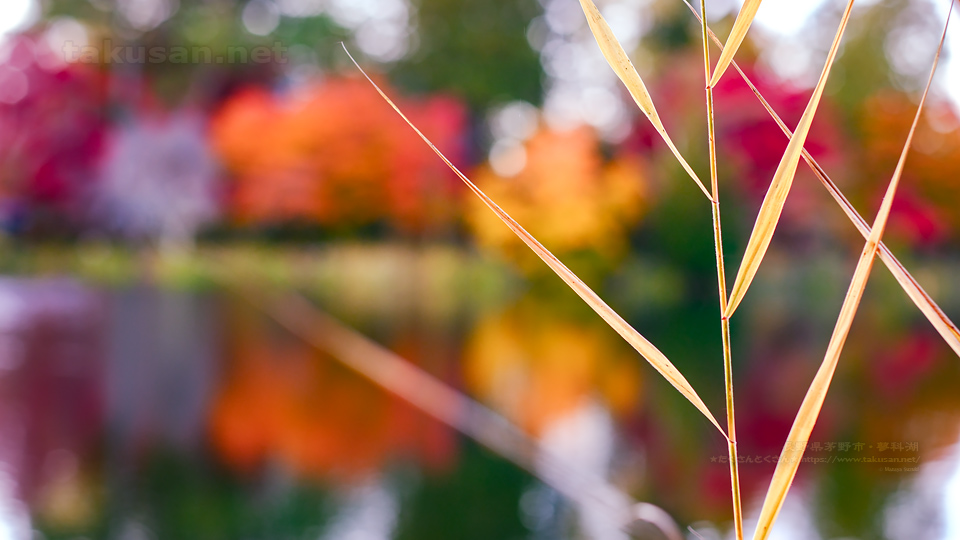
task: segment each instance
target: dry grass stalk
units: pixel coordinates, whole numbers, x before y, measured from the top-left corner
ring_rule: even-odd
[[[734,522],[734,533],[736,540],[743,540],[743,527],[742,508],[739,477],[732,362],[732,356],[729,318],[724,315],[728,304],[725,267],[723,253],[723,240],[720,212],[717,161],[713,90],[711,83],[709,44],[706,17],[705,0],[701,0],[701,10],[704,14],[701,23],[704,66],[706,110],[708,133],[708,143],[712,201],[711,205],[717,273],[719,306],[725,390],[725,401],[727,417],[728,452],[731,482],[731,494]]]
[[[753,21],[760,6],[762,0],[746,0],[742,5],[729,35],[725,46],[721,47],[721,54],[714,72],[708,83],[711,87],[716,85],[732,61],[734,56],[742,43]]]
[[[862,251],[822,363],[804,398],[781,454],[762,507],[753,540],[763,540],[767,538],[793,481],[811,433],[818,417],[838,363],[839,357],[849,332],[867,282],[890,211],[912,141],[936,70],[947,29],[945,25],[927,82],[894,173],[890,181],[868,239]]]
[[[960,356],[960,331],[957,327],[883,242],[878,245],[878,255],[910,298],[931,323],[957,355]],[[814,174],[824,186],[865,239],[869,237],[871,231],[870,224],[861,216],[826,172],[805,148],[801,155]],[[747,75],[743,71],[735,60],[731,64],[787,137],[792,137],[793,133],[787,126]],[[715,44],[722,48],[721,40],[708,28],[709,35]],[[687,0],[683,0],[696,18],[700,20],[699,13]]]
[[[762,204],[731,291],[729,303],[724,315],[730,317],[741,302],[760,265],[772,238],[791,187],[807,135],[811,126],[838,50],[841,39],[848,22],[854,0],[849,0],[846,7],[823,69],[813,93],[775,173]]]
[[[580,0],[589,25],[605,58],[686,171],[712,203],[726,391],[728,427],[726,433],[687,382],[663,354],[631,327],[565,266],[488,197],[447,159],[407,118],[382,90],[353,62],[385,100],[486,205],[604,319],[707,417],[728,440],[736,538],[742,538],[742,515],[737,466],[735,417],[734,413],[729,318],[742,300],[772,239],[801,157],[805,160],[867,241],[862,252],[822,364],[801,406],[764,501],[754,539],[761,540],[767,537],[797,470],[802,449],[816,421],[866,284],[875,255],[882,259],[907,293],[953,349],[960,355],[960,332],[899,261],[880,241],[918,121],[931,84],[946,33],[946,26],[913,124],[873,226],[867,224],[804,147],[805,142],[852,10],[853,0],[847,4],[820,77],[795,132],[791,132],[733,59],[759,7],[759,0],[746,0],[724,48],[702,18],[711,187],[708,191],[668,136],[643,81],[592,0]],[[790,140],[765,197],[729,298],[726,291],[717,179],[716,148],[712,89],[729,65],[735,68]],[[716,71],[711,76],[708,41],[711,37],[722,52]],[[688,1],[684,1],[699,19],[699,15]],[[799,451],[793,448],[793,443],[801,443]],[[701,11],[705,13],[705,1],[701,0]]]
[[[722,433],[726,436],[716,419],[689,383],[664,354],[631,326],[578,277],[503,210],[455,166],[403,113],[397,106],[363,70],[345,47],[344,49],[355,65],[382,97],[465,184],[478,197],[532,250],[599,315],[632,346],[672,385],[683,395]]]
[[[677,149],[667,133],[662,123],[647,89],[641,78],[623,48],[602,16],[593,0],[579,0],[589,26],[596,39],[601,50],[608,63],[623,83],[642,112],[646,115],[684,169],[707,197],[712,199],[712,195]]]

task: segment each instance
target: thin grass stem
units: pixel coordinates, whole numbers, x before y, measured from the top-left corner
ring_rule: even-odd
[[[401,110],[361,67],[342,43],[345,52],[355,66],[382,98],[427,145],[502,222],[506,225],[600,316],[616,331],[683,395],[726,437],[726,433],[714,416],[689,383],[664,354],[632,327],[577,276],[508,214],[504,211],[445,156]],[[594,5],[593,17],[602,20]],[[607,33],[612,36],[612,31],[607,27]]]
[[[732,364],[732,359],[729,318],[724,315],[728,303],[723,253],[717,168],[713,92],[710,82],[711,75],[708,33],[705,6],[705,0],[701,0],[701,12],[704,16],[701,20],[705,81],[705,92],[708,135],[710,178],[711,184],[713,228],[717,271],[718,291],[722,342],[727,421],[728,455],[730,467],[731,486],[735,536],[736,540],[742,540],[743,533],[742,509],[739,479]]]
[[[879,242],[878,255],[907,294],[956,354],[960,357],[960,330],[883,242]],[[857,211],[815,159],[804,149],[801,155],[813,172],[861,234],[865,240],[870,236],[871,226]],[[789,129],[751,80],[735,61],[731,61],[732,65],[788,139],[793,136],[793,131]],[[687,0],[682,0],[699,22],[700,17],[693,5]],[[708,33],[715,44],[722,49],[724,45],[708,27]]]

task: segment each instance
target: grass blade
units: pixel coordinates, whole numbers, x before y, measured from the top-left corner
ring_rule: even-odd
[[[934,327],[951,349],[960,357],[960,330],[884,243],[880,241],[877,254],[908,296]],[[814,174],[820,181],[864,238],[868,239],[871,233],[871,226],[857,211],[816,160],[804,148],[803,157]],[[793,134],[743,71],[733,62],[733,66],[739,73],[788,138]]]
[[[863,249],[843,304],[823,361],[802,403],[789,434],[763,504],[753,540],[763,540],[767,538],[794,478],[806,445],[819,414],[834,373],[843,347],[864,291],[890,211],[912,141],[939,59],[946,33],[945,26],[928,80],[893,176],[890,181],[868,239]]]
[[[710,84],[710,58],[707,21],[705,14],[701,21],[704,68],[706,112],[708,132],[708,146],[712,204],[712,212],[719,304],[727,418],[728,450],[731,484],[731,498],[734,522],[734,540],[743,540],[743,526],[741,497],[739,477],[733,380],[731,339],[730,338],[730,319],[723,316],[727,306],[726,275],[724,261],[717,170],[717,161],[713,88]],[[706,13],[705,0],[701,0],[701,12]]]
[[[878,257],[884,263],[907,294],[955,353],[960,357],[960,331],[957,327],[883,242],[878,245]],[[870,224],[866,222],[810,153],[804,148],[802,156],[813,172],[865,239],[869,238],[871,231]],[[750,79],[739,66],[735,60],[731,64],[787,137],[792,137],[793,133]],[[722,48],[722,44],[716,35],[708,27],[708,31],[713,42]],[[683,1],[699,21],[700,17],[696,10],[688,1]]]
[[[730,317],[739,305],[755,275],[771,241],[793,181],[806,138],[808,134],[833,63],[836,57],[841,39],[848,22],[854,0],[849,0],[843,15],[819,80],[805,110],[780,162],[760,209],[757,220],[748,242],[745,254],[732,289],[725,316]]]
[[[382,97],[456,175],[460,178],[471,191],[478,197],[532,250],[599,315],[632,346],[672,385],[694,405],[720,432],[725,434],[715,418],[689,383],[661,351],[652,344],[624,320],[578,277],[503,210],[442,154],[436,147],[403,113],[398,107],[363,70],[344,46],[344,50],[358,69]]]
[[[620,43],[592,0],[579,0],[586,17],[589,26],[602,52],[608,63],[626,87],[641,111],[646,115],[684,169],[708,198],[712,199],[710,193],[690,166],[680,153],[666,131],[645,85]]]
[[[739,12],[725,45],[722,48],[721,54],[712,77],[709,82],[709,86],[715,86],[726,70],[745,37],[761,4],[761,0],[746,0],[743,4]]]

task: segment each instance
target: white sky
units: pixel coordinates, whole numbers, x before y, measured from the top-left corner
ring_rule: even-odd
[[[788,34],[797,33],[806,21],[820,6],[824,4],[824,0],[768,0],[762,3],[753,24],[773,32]]]
[[[771,33],[789,36],[796,34],[803,26],[812,14],[825,4],[826,0],[767,0],[762,3],[755,20],[754,25]],[[935,81],[935,88],[950,98],[956,108],[960,111],[960,14],[955,11],[951,19],[951,23]],[[954,0],[924,0],[941,21],[945,20],[947,4]],[[743,0],[713,0],[719,4],[727,4],[724,8],[737,11]],[[874,3],[878,0],[857,0],[854,9]],[[929,35],[932,50],[939,35]],[[916,61],[925,63],[932,61],[932,57],[928,59],[919,59]]]
[[[762,3],[754,25],[771,33],[789,36],[796,34],[813,13],[828,0],[767,0]],[[956,20],[951,26],[945,46],[945,53],[938,70],[937,89],[949,96],[957,108],[960,109],[960,54],[949,54],[953,51],[960,51],[960,18],[955,15]],[[39,14],[36,0],[0,0],[0,40],[4,34],[13,32],[31,23]],[[707,2],[710,15],[715,18],[726,12],[738,9],[743,0],[712,0]],[[925,0],[941,19],[945,16],[945,5],[948,0]],[[878,0],[858,0],[857,6],[873,3]],[[935,40],[936,36],[931,35],[930,39]]]
[[[34,0],[0,0],[0,36],[19,29],[32,21],[37,14],[37,7]]]

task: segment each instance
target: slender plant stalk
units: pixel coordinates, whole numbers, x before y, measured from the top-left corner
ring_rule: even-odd
[[[960,331],[957,327],[883,242],[879,242],[878,255],[910,298],[940,334],[946,343],[960,356]],[[801,154],[813,172],[865,239],[870,238],[871,226],[856,210],[825,171],[809,153],[805,148]],[[737,63],[733,60],[731,64],[789,140],[793,135],[793,131],[789,129],[769,103]],[[700,17],[693,5],[687,0],[682,0],[699,22]],[[715,44],[722,49],[724,45],[708,27],[708,33]]]
[[[839,53],[840,44],[852,11],[854,0],[849,0],[845,9],[816,86],[798,123],[794,135],[790,140],[767,190],[745,249],[743,257],[731,290],[726,316],[731,316],[739,305],[753,281],[769,248],[782,214],[783,209],[793,183],[805,141],[809,133],[824,92],[833,65]]]
[[[355,66],[385,101],[403,120],[464,183],[502,221],[602,318],[629,343],[660,373],[699,410],[726,437],[722,427],[689,383],[664,354],[632,327],[577,276],[508,214],[504,211],[445,156],[401,110],[361,67],[342,43],[345,52]],[[603,19],[597,11],[596,17]]]
[[[705,5],[705,0],[701,0],[703,54],[704,64],[707,119],[713,226],[717,272],[719,304],[722,341],[727,421],[728,454],[730,470],[735,539],[743,540],[742,508],[739,480],[732,366],[732,359],[729,317],[725,316],[728,301],[726,287],[725,268],[723,256],[722,233],[720,214],[716,150],[713,93],[711,83],[711,75],[709,45]]]
[[[950,19],[948,14],[927,82],[894,173],[889,183],[869,236],[863,249],[840,312],[823,361],[805,396],[792,426],[763,503],[753,540],[767,540],[795,476],[808,440],[817,420],[836,369],[844,345],[863,295],[890,212],[917,126],[936,71]]]

